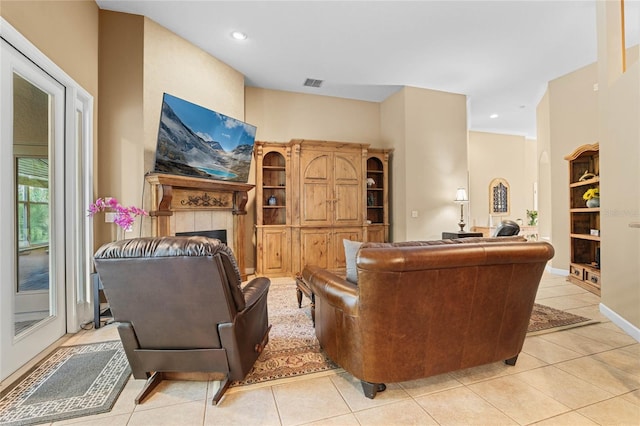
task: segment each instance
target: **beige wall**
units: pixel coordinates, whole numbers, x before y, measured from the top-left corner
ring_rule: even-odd
[[[105,95],[100,98],[99,109],[99,120],[100,124],[98,151],[98,197],[116,197],[122,204],[140,206],[140,192],[143,181],[143,175],[141,171],[143,106],[142,97],[144,84],[142,56],[144,35],[143,28],[144,19],[140,16],[100,10],[100,91]],[[96,246],[115,239],[117,228],[100,220],[95,220],[95,239]],[[134,227],[134,235],[139,235],[141,220],[136,220]]]
[[[63,70],[94,98],[94,158],[97,158],[98,112],[98,66],[99,12],[97,5],[93,0],[63,1],[14,1],[0,0],[0,15],[58,66]]]
[[[150,209],[150,190],[144,179],[145,174],[153,169],[157,137],[163,93],[168,93],[226,115],[244,120],[244,76],[237,71],[149,19],[140,16],[115,12],[100,11],[101,36],[100,47],[101,60],[100,77],[101,90],[105,95],[100,104],[100,118],[102,125],[100,131],[100,163],[104,165],[99,172],[99,195],[117,197],[124,205],[140,205],[144,195],[143,207]],[[151,220],[146,218],[142,221],[136,221],[133,235],[151,235]],[[108,234],[100,236],[103,242],[113,237]],[[254,255],[250,252],[248,256],[252,259]]]
[[[369,102],[330,97],[271,90],[252,87],[246,87],[246,121],[257,127],[256,139],[261,141],[286,142],[292,139],[307,139],[363,143],[367,143],[380,148],[380,103]]]
[[[509,219],[514,220],[521,219],[526,225],[527,221],[526,210],[533,210],[534,205],[533,186],[537,179],[537,169],[536,140],[528,140],[522,136],[506,135],[481,132],[469,132],[469,170],[470,178],[469,205],[470,225],[489,226],[489,183],[496,178],[506,179],[510,186],[509,215],[494,218],[493,224],[497,224],[501,220]]]
[[[631,222],[640,222],[640,119],[640,64],[635,60],[622,74],[620,42],[619,8],[616,2],[602,2],[598,7],[598,42],[599,88],[598,99],[600,106],[599,114],[601,214],[602,303],[606,313],[620,325],[627,323],[635,328],[635,337],[640,340],[640,235],[640,229],[628,227]]]
[[[456,231],[459,218],[459,208],[453,201],[458,186],[467,187],[467,135],[466,96],[410,87],[406,87],[383,103],[382,127],[385,134],[384,146],[394,148],[392,199],[392,234],[395,241],[439,239],[442,231]],[[403,180],[404,188],[394,193]],[[411,217],[414,210],[419,217]],[[396,114],[398,109],[404,114]]]
[[[593,86],[598,80],[596,64],[592,64],[549,82],[548,86],[549,106],[548,124],[549,128],[549,156],[550,170],[552,218],[551,225],[551,239],[556,251],[552,263],[553,268],[568,271],[570,258],[569,237],[569,215],[568,164],[564,157],[572,152],[581,145],[598,142],[598,95]]]
[[[50,59],[62,69],[97,100],[98,90],[98,8],[94,0],[56,1],[0,0],[0,15],[5,19]]]
[[[405,111],[405,90],[401,90],[390,96],[381,103],[381,137],[384,142],[384,148],[394,148],[391,160],[389,176],[390,194],[390,230],[389,237],[391,241],[407,241],[407,223],[408,217],[406,213],[407,193],[406,189],[407,185],[406,164],[406,146],[404,142],[406,140]]]
[[[540,238],[547,241],[551,241],[551,235],[553,216],[553,212],[551,202],[553,188],[551,178],[551,174],[550,153],[551,149],[550,142],[550,103],[548,89],[544,94],[537,107],[536,113],[537,117],[537,148],[536,152],[538,168],[537,172],[538,180],[538,230]]]

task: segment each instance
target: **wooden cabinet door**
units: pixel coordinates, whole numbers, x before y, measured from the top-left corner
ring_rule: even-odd
[[[301,264],[301,268],[303,268],[307,265],[314,265],[326,269],[331,269],[330,254],[330,239],[331,228],[320,228],[316,229],[312,228],[307,228],[300,231]]]
[[[290,241],[288,229],[282,228],[263,228],[261,234],[261,240],[259,243],[258,254],[261,265],[258,272],[267,275],[281,275],[290,271]]]
[[[331,247],[332,245],[332,254],[333,264],[330,269],[345,269],[346,267],[344,244],[343,240],[359,241],[363,240],[362,228],[346,228],[340,229],[335,229],[335,230],[332,236]]]
[[[382,243],[386,241],[386,226],[382,225],[369,225],[367,228],[367,242],[378,242]]]
[[[358,225],[363,223],[363,203],[362,174],[362,158],[360,152],[337,152],[334,154],[333,167],[333,180],[332,184],[333,194],[333,224],[342,226],[345,225]]]
[[[300,204],[300,220],[302,225],[323,226],[330,225],[332,216],[332,202],[333,198],[332,183],[332,153],[313,151],[303,151],[300,156],[301,187]]]

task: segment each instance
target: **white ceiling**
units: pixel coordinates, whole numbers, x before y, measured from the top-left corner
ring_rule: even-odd
[[[144,1],[96,0],[101,9],[144,15],[203,49],[243,74],[248,86],[373,101],[381,101],[404,85],[468,95],[468,118],[470,130],[522,135],[531,138],[536,136],[535,110],[548,81],[597,61],[595,0],[471,1],[195,1],[148,0]],[[640,42],[640,0],[626,0],[626,29],[629,46]],[[325,80],[321,88],[303,87],[306,78]],[[236,41],[229,36],[235,29],[249,35],[245,41]],[[499,118],[488,118],[495,113]]]

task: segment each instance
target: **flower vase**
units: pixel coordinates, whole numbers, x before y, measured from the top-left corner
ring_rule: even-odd
[[[600,206],[599,197],[595,197],[586,201],[586,203],[587,207],[591,208],[595,208]]]

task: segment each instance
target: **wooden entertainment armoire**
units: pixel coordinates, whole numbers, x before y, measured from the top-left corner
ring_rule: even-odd
[[[359,241],[387,242],[389,233],[389,193],[388,189],[389,159],[392,149],[372,149],[366,144],[310,140],[293,140],[287,143],[265,142],[256,141],[254,151],[256,162],[256,231],[257,241],[256,274],[272,276],[290,276],[301,272],[306,264],[313,264],[331,270],[343,270],[345,266],[343,239]]]

